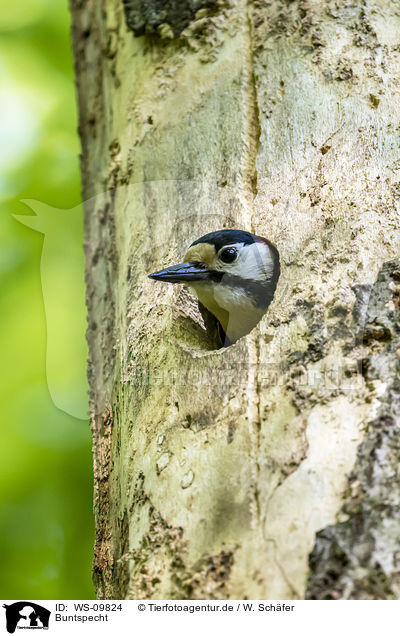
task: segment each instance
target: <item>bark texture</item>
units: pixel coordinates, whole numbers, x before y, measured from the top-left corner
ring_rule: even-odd
[[[142,0],[71,0],[79,102],[86,243],[89,361],[94,449],[96,534],[94,577],[99,598],[398,598],[398,532],[399,386],[395,375],[399,367],[399,243],[400,15],[396,0],[331,1],[273,0],[164,3]],[[182,260],[187,246],[198,236],[223,227],[242,228],[271,239],[280,251],[282,271],[275,299],[257,329],[230,348],[216,351],[212,334],[204,331],[196,303],[185,290],[147,280],[147,273]]]

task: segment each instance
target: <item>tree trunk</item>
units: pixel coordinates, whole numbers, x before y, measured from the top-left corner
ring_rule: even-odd
[[[165,1],[162,13],[154,0],[71,0],[79,102],[86,243],[89,361],[94,450],[96,535],[94,577],[99,598],[391,598],[399,596],[399,440],[400,394],[400,322],[399,212],[400,18],[396,0],[331,1],[229,0]],[[147,273],[181,261],[189,244],[203,234],[225,227],[243,228],[270,239],[279,248],[282,271],[274,301],[256,330],[227,349],[216,349],[211,331],[204,331],[196,302],[186,290],[148,280]]]

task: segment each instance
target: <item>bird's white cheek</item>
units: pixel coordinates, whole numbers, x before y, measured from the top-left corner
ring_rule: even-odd
[[[217,307],[222,309],[229,313],[237,311],[254,309],[254,305],[242,289],[226,286],[219,283],[203,284],[190,285],[190,288],[197,296],[201,303],[207,307],[211,311],[215,310]]]
[[[207,283],[198,283],[198,284],[189,285],[189,289],[198,297],[199,301],[213,313],[215,313],[215,309],[219,308],[215,296],[215,285]]]
[[[242,289],[221,285],[216,285],[214,291],[214,298],[218,305],[230,313],[250,307],[252,305],[251,301],[247,296]]]
[[[218,284],[210,283],[199,283],[190,286],[191,291],[195,293],[199,300],[221,323],[223,327],[226,325],[228,314],[230,308],[224,306],[227,302],[221,296],[221,292]]]

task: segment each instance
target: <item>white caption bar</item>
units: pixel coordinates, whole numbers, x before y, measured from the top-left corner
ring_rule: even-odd
[[[166,636],[204,636],[206,631],[212,634],[234,629],[245,635],[245,630],[256,630],[266,634],[290,633],[311,636],[340,636],[353,630],[366,636],[374,635],[385,630],[391,634],[397,624],[400,611],[400,601],[269,601],[263,600],[229,601],[204,600],[194,601],[86,601],[80,600],[36,601],[0,601],[2,614],[0,633],[12,633],[27,636],[34,630],[37,636],[42,632],[47,635],[54,634],[86,634],[90,635],[139,634],[162,634]]]

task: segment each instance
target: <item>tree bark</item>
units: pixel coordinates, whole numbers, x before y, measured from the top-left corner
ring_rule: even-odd
[[[395,0],[332,1],[222,0],[176,5],[167,1],[161,15],[154,0],[71,0],[82,146],[90,385],[94,450],[96,535],[94,577],[99,598],[391,598],[399,596],[399,440],[400,292],[399,239],[400,15]],[[212,332],[204,330],[196,303],[187,291],[147,280],[150,272],[181,261],[189,244],[201,235],[224,227],[243,228],[270,239],[279,248],[282,271],[273,303],[258,327],[232,347],[216,350]]]

